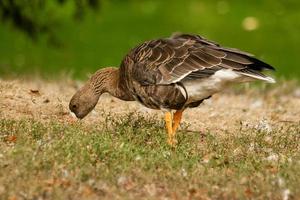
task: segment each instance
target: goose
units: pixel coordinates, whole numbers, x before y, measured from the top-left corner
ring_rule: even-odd
[[[263,70],[275,70],[272,66],[256,58],[252,54],[233,48],[223,47],[216,43],[198,35],[186,34],[175,34],[168,38],[158,39],[147,41],[130,50],[121,63],[119,68],[113,67],[108,67],[100,69],[93,74],[90,78],[72,97],[69,104],[69,108],[77,117],[81,119],[94,109],[100,97],[104,93],[108,93],[115,97],[125,101],[137,101],[148,108],[161,110],[164,112],[166,129],[168,136],[167,142],[173,147],[177,142],[175,133],[179,126],[184,110],[188,108],[193,108],[199,106],[204,100],[209,98],[214,94],[235,83],[249,82],[259,80],[271,83],[275,83],[274,79],[262,73]]]

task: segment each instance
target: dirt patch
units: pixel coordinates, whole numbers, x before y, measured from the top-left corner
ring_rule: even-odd
[[[271,88],[266,88],[262,86],[249,88],[248,86],[227,90],[221,93],[215,95],[197,108],[189,109],[184,112],[183,124],[188,125],[190,129],[195,131],[210,130],[225,133],[229,131],[240,129],[244,126],[267,130],[282,123],[300,123],[300,87],[294,83],[282,83],[276,85]],[[49,82],[41,80],[0,80],[0,118],[13,119],[28,118],[41,121],[57,120],[68,123],[76,120],[70,113],[68,107],[69,100],[82,83],[70,80],[64,81]],[[125,102],[117,99],[107,94],[102,95],[98,104],[95,109],[83,120],[85,124],[104,123],[105,114],[110,113],[118,115],[131,112],[138,112],[147,115],[155,115],[162,118],[164,114],[160,111],[148,109],[136,102]]]

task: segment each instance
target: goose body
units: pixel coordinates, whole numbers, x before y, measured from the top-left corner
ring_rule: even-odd
[[[233,83],[257,80],[262,80],[274,83],[273,79],[264,75],[260,72],[264,69],[273,69],[273,67],[254,58],[250,54],[235,49],[225,48],[215,43],[208,41],[200,36],[183,34],[184,35],[176,35],[170,38],[154,40],[146,42],[132,50],[124,59],[120,71],[125,73],[124,82],[134,99],[138,101],[147,107],[155,109],[173,109],[177,110],[197,106],[205,99],[222,90],[227,86]]]
[[[259,80],[274,83],[274,79],[261,73],[264,69],[274,70],[273,67],[255,58],[251,54],[235,49],[222,47],[216,43],[207,40],[197,35],[179,34],[167,38],[148,41],[132,49],[124,58],[119,69],[115,68],[107,68],[101,69],[94,74],[91,78],[72,98],[70,102],[70,108],[78,117],[82,118],[92,110],[97,103],[99,98],[102,93],[107,92],[118,98],[129,101],[136,100],[148,108],[165,110],[166,114],[166,122],[170,145],[175,143],[174,135],[180,121],[183,110],[189,107],[195,107],[200,105],[202,101],[232,84],[237,83]],[[174,116],[172,116],[171,110],[176,110]]]

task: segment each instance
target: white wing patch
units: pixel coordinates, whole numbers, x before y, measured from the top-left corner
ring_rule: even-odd
[[[186,104],[204,99],[222,90],[228,86],[234,83],[238,83],[252,81],[256,79],[263,80],[269,82],[275,82],[274,78],[268,77],[263,77],[249,76],[248,74],[244,74],[236,71],[234,71],[231,69],[221,69],[223,70],[218,70],[215,74],[207,78],[184,81],[183,84],[186,89],[186,91],[188,95],[188,99],[186,103]]]
[[[206,98],[223,89],[229,84],[235,82],[241,82],[244,76],[240,75],[239,73],[235,72],[230,69],[223,69],[218,71],[213,75],[207,78],[202,79],[198,79],[182,82],[185,87],[189,98],[188,99],[187,103],[189,103],[201,100]]]
[[[220,81],[222,80],[224,81],[229,80],[233,80],[241,76],[236,72],[230,69],[221,69],[223,70],[219,70],[211,77],[214,79],[219,79]]]

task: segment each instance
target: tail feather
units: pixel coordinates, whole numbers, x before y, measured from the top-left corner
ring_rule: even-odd
[[[248,69],[244,70],[238,72],[243,75],[251,78],[260,80],[265,81],[269,83],[276,83],[276,80],[274,78],[267,76],[264,74],[258,71],[256,71],[252,69]]]
[[[249,57],[250,59],[253,63],[253,64],[248,65],[249,68],[255,70],[259,71],[266,70],[271,70],[275,71],[275,68],[268,64],[253,57]]]

